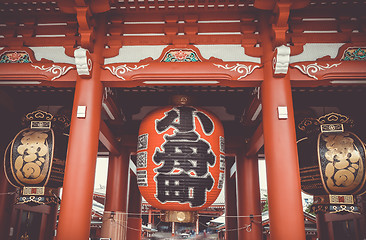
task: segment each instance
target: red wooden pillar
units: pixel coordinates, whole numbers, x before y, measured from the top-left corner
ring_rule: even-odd
[[[267,176],[268,196],[271,240],[295,239],[300,240],[305,239],[305,232],[301,194],[301,190],[295,128],[291,87],[289,76],[277,78],[273,77],[272,70],[272,49],[270,21],[266,18],[260,19],[262,39],[262,43],[264,54],[262,61],[264,65],[264,80],[261,87],[264,141]],[[278,107],[286,107],[288,112],[287,117],[279,120]]]
[[[231,177],[231,166],[232,168],[234,161],[235,163],[235,158],[233,157],[226,157],[225,162],[226,162],[225,171],[225,220],[226,224],[225,239],[236,240],[238,239],[237,222],[237,218],[234,216],[237,216],[236,189],[236,184],[235,177]]]
[[[239,150],[236,162],[237,172],[236,170],[237,186],[238,186],[237,191],[238,219],[238,239],[262,240],[261,208],[260,203],[260,189],[259,184],[258,161],[257,157],[246,157],[243,150]],[[253,217],[246,217],[251,216]]]
[[[128,210],[129,214],[128,218],[128,222],[127,227],[128,225],[127,234],[127,239],[138,240],[142,239],[141,238],[142,225],[141,210],[142,198],[138,188],[137,182],[137,178],[135,174],[131,174],[130,180],[129,199]]]
[[[14,202],[14,195],[16,194],[10,194],[10,192],[15,192],[15,188],[14,187],[10,185],[5,176],[3,165],[4,165],[1,161],[0,174],[0,227],[0,239],[7,239],[9,235],[12,211]]]
[[[104,212],[101,236],[106,238],[119,239],[125,239],[127,232],[127,197],[129,170],[129,158],[130,152],[124,147],[122,147],[119,155],[111,154],[109,164],[108,171],[107,188],[106,195],[105,212]]]
[[[148,227],[152,228],[152,210],[153,209],[149,208],[148,213]]]
[[[93,63],[92,75],[90,79],[84,79],[78,76],[76,83],[72,114],[68,150],[64,178],[62,199],[60,211],[57,238],[59,240],[86,240],[89,238],[91,214],[96,163],[96,159],[98,150],[102,95],[103,87],[100,78],[100,67],[103,62],[103,57],[102,53],[104,49],[104,31],[103,27],[104,23],[103,19],[98,19],[101,27],[96,37],[94,52],[91,56]],[[77,112],[78,106],[86,106],[86,117],[77,118]]]
[[[47,222],[45,239],[50,240],[56,239],[55,238],[55,233],[57,218],[58,208],[58,204],[50,206],[50,211],[48,216],[47,217]],[[59,195],[59,191],[58,189],[56,194]]]
[[[321,240],[325,240],[329,239],[329,235],[327,226],[327,222],[325,220],[325,213],[321,212],[319,212],[318,214],[317,212],[316,219],[317,231],[318,239]]]

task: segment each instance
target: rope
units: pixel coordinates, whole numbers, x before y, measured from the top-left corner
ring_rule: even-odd
[[[0,195],[12,195],[17,193],[15,192],[9,192],[5,193],[0,193]]]

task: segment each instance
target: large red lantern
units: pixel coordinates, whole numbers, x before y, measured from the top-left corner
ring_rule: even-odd
[[[137,171],[138,183],[141,194],[152,206],[162,210],[193,211],[206,208],[214,202],[222,189],[224,177],[224,133],[222,125],[218,118],[211,113],[201,108],[189,106],[168,106],[156,110],[147,115],[142,121],[139,132],[137,155]]]

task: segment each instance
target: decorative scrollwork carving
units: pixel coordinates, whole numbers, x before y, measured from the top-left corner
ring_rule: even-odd
[[[275,52],[275,56],[273,57],[272,64],[273,72],[276,77],[276,75],[287,74],[290,60],[290,54],[291,52],[290,47],[288,47],[283,45],[281,46],[276,48]]]
[[[339,65],[343,63],[339,62],[341,63],[337,63],[330,65],[328,62],[325,66],[319,65],[317,64],[319,63],[315,63],[307,65],[294,65],[294,67],[298,69],[304,74],[309,76],[310,77],[316,79],[314,80],[318,80],[318,79],[315,75],[318,71],[322,71],[328,69],[339,66]]]
[[[91,75],[92,66],[93,66],[89,51],[87,49],[79,48],[80,49],[76,49],[74,53],[76,66],[78,74],[80,75],[84,75],[89,76]]]
[[[52,64],[52,66],[48,67],[43,66],[45,65],[40,66],[42,67],[35,65],[32,64],[31,66],[36,69],[38,69],[42,71],[49,72],[57,76],[55,76],[50,80],[52,81],[58,78],[59,78],[64,75],[70,70],[74,67],[72,66],[66,66],[62,67],[57,65]]]
[[[127,66],[127,64],[123,64],[125,65],[116,66],[118,67],[112,66],[111,67],[107,66],[104,68],[108,69],[111,73],[111,74],[123,80],[125,80],[125,78],[123,76],[126,72],[135,71],[139,69],[147,67],[149,64],[137,66],[136,64],[134,67]]]
[[[222,68],[226,70],[235,71],[239,73],[240,74],[244,73],[244,75],[240,76],[237,80],[244,78],[252,73],[256,68],[260,68],[260,66],[258,65],[250,65],[248,66],[243,64],[237,63],[233,66],[228,66],[228,64],[224,65],[216,64],[212,64],[219,68]]]

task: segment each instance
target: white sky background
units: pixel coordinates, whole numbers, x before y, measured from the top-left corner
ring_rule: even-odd
[[[101,188],[101,186],[105,188],[106,186],[108,171],[108,157],[98,157],[97,159],[96,170],[94,186],[94,190],[100,192]],[[260,185],[260,189],[267,189],[267,181],[266,174],[265,161],[263,160],[259,160],[259,165]]]
[[[94,187],[94,191],[98,193],[105,193],[106,191],[107,180],[108,170],[108,157],[98,157],[97,160],[95,179]],[[260,159],[258,163],[260,182],[260,189],[263,190],[267,190],[266,166],[265,161],[265,160]],[[310,201],[312,201],[312,196],[302,193],[304,209],[306,207],[305,205]],[[219,198],[224,198],[224,189],[223,189],[220,194]]]
[[[107,180],[108,170],[108,164],[109,158],[107,157],[99,157],[97,158],[96,169],[94,187],[94,191],[100,193],[105,193],[106,191]]]
[[[100,185],[106,187],[106,183],[108,172],[108,157],[98,157],[97,160],[96,171],[95,178],[94,189],[100,189]],[[259,160],[259,166],[260,184],[260,188],[263,189],[267,189],[267,183],[266,172],[265,161],[263,160]]]

